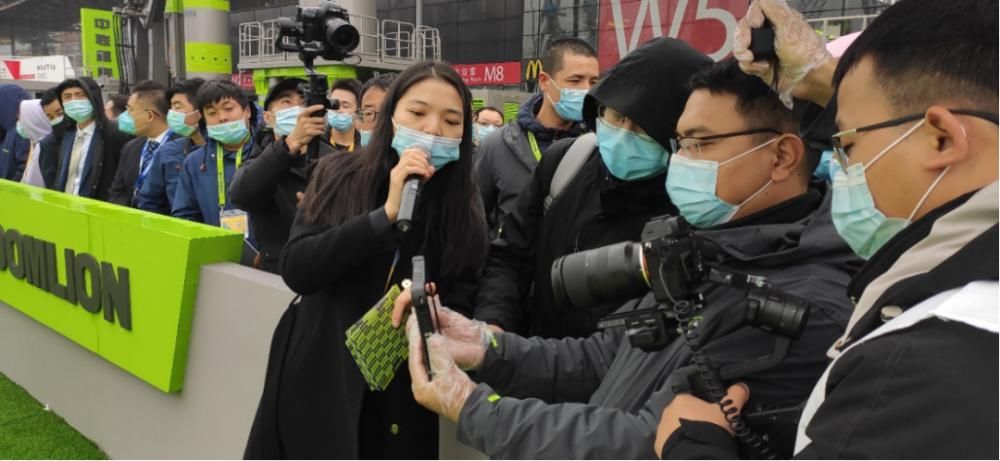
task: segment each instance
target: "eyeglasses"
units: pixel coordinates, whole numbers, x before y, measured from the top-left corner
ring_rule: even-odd
[[[355,113],[359,120],[363,122],[374,122],[378,112],[370,109],[365,109],[363,110],[357,110]]]
[[[901,125],[905,123],[919,120],[925,117],[925,112],[921,112],[861,127],[843,131],[836,133],[831,136],[831,143],[833,147],[833,156],[840,165],[842,169],[846,170],[849,159],[849,154],[846,149],[844,140],[842,138],[846,136],[854,136],[858,134]],[[980,111],[964,109],[947,109],[954,114],[972,116],[996,123],[998,123],[998,115],[994,113],[989,113]]]
[[[683,151],[692,154],[701,154],[701,144],[706,141],[711,141],[720,139],[764,133],[772,133],[778,135],[784,134],[783,132],[772,128],[759,128],[755,129],[713,135],[700,137],[690,136],[680,136],[675,139],[670,139],[670,147],[672,153],[677,154]]]
[[[608,124],[614,127],[630,130],[642,136],[649,136],[644,129],[643,129],[631,119],[615,109],[603,105],[598,107],[598,117]],[[626,125],[631,125],[627,127]]]

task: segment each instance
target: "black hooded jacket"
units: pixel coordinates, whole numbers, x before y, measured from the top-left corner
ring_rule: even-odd
[[[117,168],[122,147],[134,137],[122,132],[105,117],[104,104],[99,84],[91,78],[84,77],[77,79],[67,79],[56,87],[57,94],[70,87],[81,87],[94,107],[93,117],[96,128],[90,142],[86,163],[79,166],[84,176],[80,187],[79,196],[107,201]],[[43,165],[52,164],[52,156],[59,158],[58,167],[51,183],[43,167],[43,174],[49,187],[56,190],[64,190],[66,182],[74,179],[67,178],[68,162],[77,128],[77,124],[71,124],[60,138],[58,129],[41,141],[41,161]]]
[[[555,260],[565,255],[627,240],[638,240],[644,223],[654,216],[677,213],[665,192],[665,174],[638,181],[623,181],[611,176],[596,149],[546,213],[544,205],[555,171],[574,140],[555,142],[547,151],[517,200],[515,209],[504,219],[500,235],[492,244],[488,263],[477,300],[476,318],[499,326],[505,330],[547,337],[587,336],[595,331],[597,320],[620,306],[604,305],[581,311],[555,305],[550,280],[550,268]],[[591,90],[584,104],[584,118],[592,127],[599,104],[612,107],[625,114],[663,146],[667,146],[689,95],[686,82],[696,71],[711,64],[711,60],[682,41],[669,38],[660,38],[649,42],[628,55]]]

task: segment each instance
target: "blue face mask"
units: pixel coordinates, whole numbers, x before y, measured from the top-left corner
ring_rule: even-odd
[[[169,110],[167,117],[167,122],[171,131],[181,136],[188,137],[194,132],[196,125],[188,125],[185,123],[185,119],[188,114],[173,110]]]
[[[582,109],[587,90],[567,88],[560,88],[554,81],[550,79],[550,84],[560,90],[560,100],[557,102],[552,101],[546,92],[546,97],[553,103],[554,108],[561,118],[567,121],[579,122],[583,120]]]
[[[658,143],[647,135],[641,135],[625,129],[612,126],[602,119],[598,117],[596,133],[600,154],[604,163],[612,175],[621,180],[631,181],[649,178],[666,171],[668,162],[668,155],[666,150]]]
[[[90,100],[84,99],[75,99],[63,103],[64,113],[79,124],[90,119],[93,115],[93,106]]]
[[[51,126],[55,126],[59,124],[64,120],[64,116],[61,115],[57,117],[56,118],[49,121],[50,125]]]
[[[932,184],[917,204],[907,219],[887,217],[876,208],[872,194],[868,186],[865,172],[878,160],[922,125],[925,121],[921,120],[877,155],[866,165],[859,163],[849,165],[845,173],[838,162],[834,162],[833,171],[831,214],[832,220],[837,231],[843,239],[859,257],[867,260],[897,234],[910,224],[915,215],[947,172],[947,167]]]
[[[828,182],[832,180],[831,164],[832,160],[832,150],[824,150],[821,155],[821,158],[813,174],[814,177],[821,180],[828,181]]]
[[[28,137],[25,133],[21,123],[20,121],[17,121],[16,126],[16,132],[21,138],[28,139]]]
[[[332,128],[340,132],[348,131],[353,125],[353,114],[334,111],[328,111],[326,117],[327,125]]]
[[[715,161],[690,159],[681,154],[677,153],[670,156],[670,163],[666,183],[667,193],[686,221],[699,228],[709,228],[730,221],[740,208],[756,197],[770,186],[770,181],[741,203],[737,205],[730,204],[719,198],[716,194],[718,171],[721,166],[753,153],[778,139],[775,138],[721,163]]]
[[[483,142],[481,141],[492,132],[496,131],[497,127],[493,125],[488,125],[476,124],[475,127],[476,137],[479,142]]]
[[[119,130],[130,135],[135,135],[136,131],[135,121],[131,116],[128,111],[124,111],[119,115],[118,120],[118,126]]]
[[[361,146],[366,146],[369,144],[371,137],[371,130],[359,130],[359,141]]]
[[[287,136],[292,133],[297,123],[297,119],[304,108],[297,106],[295,106],[280,110],[275,113],[275,120],[274,132],[279,136]]]
[[[394,137],[391,146],[401,156],[403,151],[409,148],[418,147],[429,155],[431,165],[438,171],[444,166],[459,159],[461,138],[447,138],[428,134],[396,124]]]
[[[230,122],[208,126],[208,136],[213,139],[225,145],[232,145],[237,144],[244,140],[249,135],[249,131],[243,119]]]

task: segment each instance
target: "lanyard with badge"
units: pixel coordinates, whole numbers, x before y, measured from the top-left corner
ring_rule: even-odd
[[[216,154],[217,166],[217,181],[220,217],[220,224],[222,228],[241,233],[248,237],[248,229],[247,216],[246,212],[239,209],[225,210],[226,202],[226,189],[223,157],[224,153],[220,144],[216,144],[217,150]],[[242,159],[243,146],[239,147],[236,152],[236,158],[235,169],[239,169]]]
[[[533,133],[527,130],[527,135],[532,152],[536,161],[540,161],[541,156],[541,152],[537,143],[537,141]]]

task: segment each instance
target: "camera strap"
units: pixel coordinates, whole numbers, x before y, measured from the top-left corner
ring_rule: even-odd
[[[593,152],[597,144],[596,133],[590,132],[580,136],[572,143],[564,157],[560,160],[550,184],[548,196],[544,199],[544,209],[546,213],[552,204],[582,168]]]

